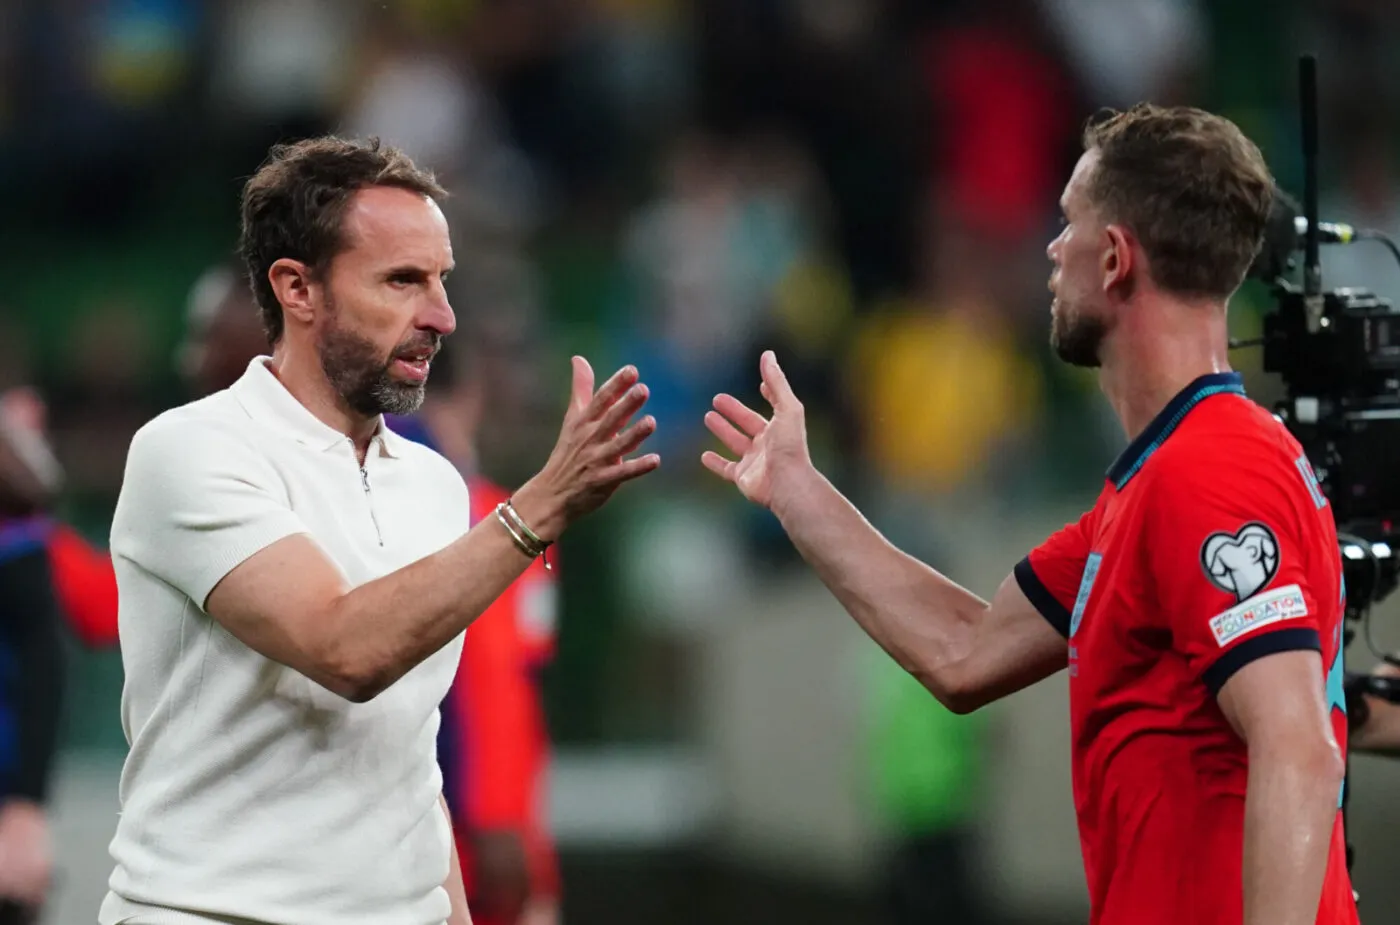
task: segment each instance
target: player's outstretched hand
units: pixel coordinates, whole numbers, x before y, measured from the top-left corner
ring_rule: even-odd
[[[760,361],[761,393],[774,411],[770,420],[726,393],[715,397],[713,410],[705,415],[706,426],[737,458],[732,460],[709,450],[702,455],[702,462],[710,471],[735,484],[747,499],[771,509],[789,487],[798,484],[811,465],[806,433],[804,408],[793,392],[773,352],[765,351]]]
[[[616,372],[594,393],[594,372],[584,357],[574,356],[571,398],[556,446],[541,472],[515,494],[514,504],[518,512],[541,538],[552,542],[570,524],[604,504],[621,484],[649,473],[658,467],[661,458],[655,453],[629,458],[656,429],[655,419],[648,415],[629,425],[629,421],[644,405],[649,394],[635,367],[628,365]]]

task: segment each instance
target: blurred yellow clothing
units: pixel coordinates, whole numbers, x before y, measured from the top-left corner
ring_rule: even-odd
[[[975,474],[1006,439],[1021,432],[1038,417],[1045,396],[1037,363],[1019,352],[1012,338],[992,316],[992,309],[967,305],[956,311],[932,311],[909,307],[875,315],[863,324],[855,345],[853,384],[867,432],[867,454],[877,470],[896,487],[939,493],[956,490]]]

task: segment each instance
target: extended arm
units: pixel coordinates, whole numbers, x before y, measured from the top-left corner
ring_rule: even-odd
[[[498,521],[489,517],[446,548],[379,579],[354,588],[310,536],[301,533],[279,540],[233,569],[209,594],[207,612],[248,646],[300,672],[335,693],[357,702],[368,701],[465,630],[530,563]],[[531,508],[525,496],[517,504],[524,518]]]
[[[185,447],[185,433],[157,434],[155,441],[134,441],[118,515],[124,529],[114,529],[114,552],[131,549],[149,569],[177,571],[171,557],[195,563],[164,579],[187,593],[235,637],[267,657],[295,669],[335,693],[357,702],[371,699],[462,632],[530,564],[504,526],[491,516],[442,550],[354,589],[287,507],[256,482],[267,461],[245,454],[232,468],[206,447],[198,460],[179,465],[204,467],[211,473],[171,482],[167,450]],[[557,447],[544,469],[515,495],[515,506],[524,521],[546,540],[554,540],[570,522],[604,502],[621,483],[654,469],[659,461],[654,455],[625,459],[655,428],[650,416],[623,428],[647,397],[632,367],[619,372],[594,395],[588,365],[577,359],[573,397]],[[145,540],[151,511],[164,511],[173,524],[156,544]],[[224,493],[232,514],[225,512],[207,498],[214,490]],[[194,558],[183,547],[207,543],[212,554]],[[232,534],[227,543],[213,544],[209,534]],[[226,440],[220,447],[225,454],[240,452],[237,445]]]
[[[776,513],[796,548],[860,626],[905,669],[921,681],[941,703],[956,712],[967,712],[1037,682],[1065,666],[1067,657],[1066,642],[1032,605],[1011,575],[1003,582],[989,603],[889,543],[829,481],[813,469]]]
[[[1332,728],[1321,684],[1322,666],[1317,652],[1289,650],[1253,661],[1235,673],[1219,692],[1220,707],[1248,747],[1248,778],[1246,798],[1243,869],[1245,925],[1313,925],[1319,906],[1345,767]]]
[[[762,362],[763,392],[775,409],[771,422],[728,395],[719,396],[706,421],[712,432],[740,459],[731,462],[709,452],[703,459],[708,468],[738,485],[747,497],[772,509],[798,550],[860,626],[950,709],[963,713],[1034,683],[1066,665],[1066,642],[1032,605],[1013,578],[1005,579],[990,604],[892,545],[812,466],[807,449],[802,407],[792,393],[771,352]]]

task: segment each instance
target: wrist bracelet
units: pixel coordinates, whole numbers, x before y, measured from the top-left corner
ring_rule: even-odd
[[[496,517],[506,529],[519,549],[531,559],[543,557],[546,569],[552,569],[546,554],[548,547],[552,544],[543,540],[524,522],[509,500],[499,503],[495,510]]]
[[[540,537],[527,525],[514,507],[511,498],[504,501],[505,512],[524,536],[542,549],[546,548],[551,544]]]

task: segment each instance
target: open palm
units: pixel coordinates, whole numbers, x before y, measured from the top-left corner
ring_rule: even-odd
[[[791,477],[810,464],[805,428],[804,409],[794,394],[773,353],[767,350],[760,361],[761,393],[774,409],[771,421],[727,393],[716,396],[713,410],[706,414],[705,425],[738,459],[731,460],[715,452],[706,451],[701,459],[706,468],[736,485],[748,500],[770,508]]]

